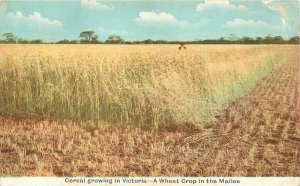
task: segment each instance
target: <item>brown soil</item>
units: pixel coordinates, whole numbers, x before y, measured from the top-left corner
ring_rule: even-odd
[[[242,98],[238,99],[217,116],[217,121],[209,126],[213,126],[194,133],[188,132],[154,131],[121,127],[115,127],[90,123],[76,124],[69,122],[60,122],[43,120],[0,118],[0,175],[5,176],[110,176],[299,176],[300,155],[299,151],[300,141],[300,64],[296,54],[293,59],[288,61],[272,72],[269,76],[262,80],[256,88]]]

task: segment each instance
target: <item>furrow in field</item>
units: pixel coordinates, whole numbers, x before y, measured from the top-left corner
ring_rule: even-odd
[[[212,143],[219,144],[212,152],[211,157],[219,157],[220,152],[227,154],[222,159],[217,162],[224,162],[215,168],[220,171],[220,175],[228,175],[228,170],[223,167],[232,166],[234,171],[229,171],[230,175],[273,176],[299,176],[299,172],[298,168],[299,162],[299,148],[300,144],[299,121],[300,110],[299,107],[299,62],[295,53],[293,57],[279,68],[275,70],[267,77],[251,92],[247,95],[237,100],[227,109],[219,117],[211,131],[213,131],[212,136],[216,135],[220,136]],[[210,142],[203,142],[202,134],[198,134],[187,138],[191,145],[196,145]],[[229,163],[227,166],[225,162]]]
[[[300,176],[298,166],[300,162],[299,148],[300,144],[300,84],[300,66],[296,52],[288,60],[262,80],[253,90],[233,103],[218,116],[216,121],[207,128],[198,133],[191,134],[187,132],[180,131],[174,132],[151,130],[144,130],[140,128],[119,127],[100,123],[86,122],[78,124],[71,122],[62,122],[46,120],[28,119],[12,119],[5,117],[0,117],[0,175],[5,176],[118,176],[264,176]]]

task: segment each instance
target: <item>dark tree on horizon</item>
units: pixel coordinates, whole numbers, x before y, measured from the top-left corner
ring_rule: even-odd
[[[11,43],[15,43],[16,42],[16,38],[13,33],[9,32],[7,33],[5,33],[1,36],[5,37],[6,42]]]
[[[295,36],[290,38],[285,38],[279,35],[273,36],[270,34],[264,37],[257,37],[255,38],[246,36],[240,37],[236,36],[235,34],[231,34],[227,37],[221,37],[217,39],[199,39],[191,41],[180,41],[156,40],[148,39],[144,40],[130,41],[125,41],[121,36],[113,34],[109,36],[105,42],[105,44],[179,44],[183,42],[187,44],[300,44],[299,36]],[[24,44],[82,44],[101,44],[104,42],[99,41],[99,37],[95,33],[94,31],[82,31],[79,36],[80,40],[71,40],[65,39],[53,42],[48,42],[41,39],[35,39],[29,40],[17,37],[11,32],[9,32],[2,34],[2,40],[0,37],[0,43],[5,44],[17,44],[15,43]]]
[[[80,41],[80,43],[99,43],[98,37],[99,39],[98,35],[96,35],[94,31],[84,31],[80,33],[79,38],[81,38]]]
[[[121,36],[115,35],[110,35],[106,41],[105,42],[105,43],[110,44],[120,44],[124,43],[124,41]]]

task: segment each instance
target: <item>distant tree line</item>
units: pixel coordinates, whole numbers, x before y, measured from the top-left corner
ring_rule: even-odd
[[[79,34],[79,40],[68,40],[66,39],[55,42],[47,42],[40,39],[28,40],[16,37],[13,33],[6,33],[2,35],[3,39],[0,39],[0,43],[5,44],[5,43],[10,44],[69,44],[178,44],[183,42],[187,44],[299,44],[299,36],[295,36],[285,40],[282,36],[273,36],[270,34],[264,37],[258,37],[254,38],[245,36],[243,37],[238,37],[233,34],[226,38],[222,37],[218,39],[211,39],[188,41],[176,41],[158,40],[154,40],[150,39],[139,41],[125,41],[121,36],[115,35],[110,35],[104,42],[99,40],[98,34],[97,36],[94,31],[84,31]]]

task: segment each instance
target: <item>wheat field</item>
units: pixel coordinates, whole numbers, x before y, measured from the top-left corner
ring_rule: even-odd
[[[1,71],[0,97],[1,104],[0,111],[4,114],[19,117],[34,117],[52,119],[65,119],[75,121],[103,121],[115,124],[160,128],[170,125],[193,125],[202,127],[204,123],[213,118],[215,112],[253,87],[258,80],[272,70],[274,66],[278,65],[287,57],[285,52],[280,47],[270,46],[257,47],[239,46],[210,46],[206,47],[192,46],[187,51],[179,51],[173,46],[96,46],[25,46],[19,45],[1,48],[2,57],[0,65]]]
[[[65,175],[88,176],[207,176],[211,175],[228,176],[294,176],[298,174],[300,132],[299,127],[299,47],[290,45],[195,45],[187,46],[187,50],[178,50],[177,45],[0,45],[0,157],[0,175],[29,175],[60,176]]]

